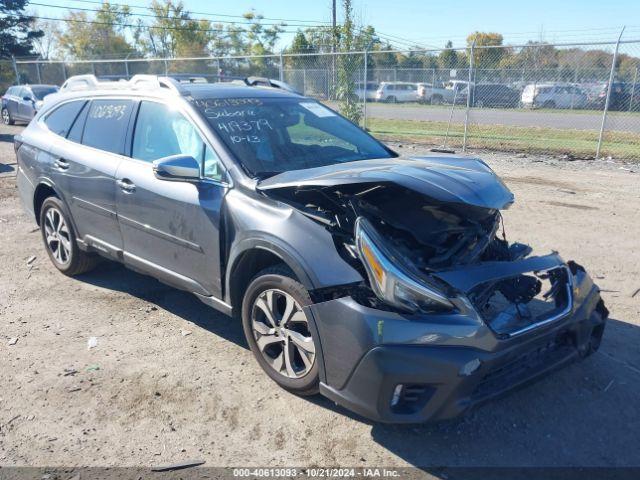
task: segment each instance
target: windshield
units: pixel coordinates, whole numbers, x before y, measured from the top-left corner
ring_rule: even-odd
[[[377,158],[387,158],[395,156],[380,143],[347,120],[315,101],[308,99],[286,98],[219,98],[196,100],[196,104],[211,126],[249,174],[255,177],[263,178],[287,171],[312,168],[346,162]]]
[[[50,94],[55,93],[58,91],[58,87],[32,87],[31,89],[33,93],[33,94],[37,100],[43,100],[45,96]]]

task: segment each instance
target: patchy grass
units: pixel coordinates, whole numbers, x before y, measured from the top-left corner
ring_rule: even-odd
[[[468,148],[481,148],[493,150],[561,154],[590,158],[595,156],[599,132],[578,130],[498,125],[484,125],[470,124],[467,137]],[[441,122],[402,120],[394,120],[370,118],[367,123],[368,128],[373,135],[384,140],[402,140],[439,146],[443,145],[447,129],[447,122]],[[640,135],[626,132],[605,132],[601,155],[640,161]],[[462,147],[464,131],[464,125],[460,123],[452,123],[449,129],[447,147]]]

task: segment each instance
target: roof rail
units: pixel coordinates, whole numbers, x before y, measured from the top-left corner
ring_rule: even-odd
[[[96,88],[99,82],[96,76],[92,74],[87,74],[85,75],[78,75],[70,77],[62,84],[60,90],[85,90],[89,89]]]
[[[139,74],[133,76],[130,80],[108,81],[101,81],[93,74],[72,76],[65,81],[60,89],[61,92],[68,91],[108,89],[140,89],[151,90],[163,88],[179,94],[183,93],[180,83],[169,77],[153,75]]]

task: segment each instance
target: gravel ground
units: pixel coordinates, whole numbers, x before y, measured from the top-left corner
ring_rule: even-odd
[[[0,466],[144,466],[197,458],[206,460],[206,466],[373,466],[423,466],[428,472],[432,466],[640,466],[640,409],[640,293],[633,295],[640,286],[640,221],[640,175],[633,166],[610,162],[573,162],[537,157],[516,158],[501,154],[482,155],[516,193],[517,203],[505,214],[506,233],[511,240],[526,241],[542,253],[554,249],[586,266],[602,288],[611,316],[600,352],[510,396],[491,403],[458,420],[429,425],[393,426],[373,424],[351,415],[322,398],[301,399],[278,388],[262,373],[244,342],[241,325],[213,311],[193,297],[111,263],[78,278],[65,278],[49,263],[33,221],[22,212],[17,196],[12,136],[21,128],[0,127],[0,418]],[[88,338],[97,337],[97,347],[87,350]],[[420,147],[402,146],[409,153],[420,153]]]

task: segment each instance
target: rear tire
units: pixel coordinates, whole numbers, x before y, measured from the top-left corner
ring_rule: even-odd
[[[40,212],[40,228],[44,244],[51,261],[58,270],[67,276],[75,276],[89,271],[95,267],[99,261],[98,256],[83,251],[79,248],[76,239],[76,235],[64,204],[58,197],[49,197],[43,202]]]
[[[298,282],[289,268],[284,265],[278,265],[263,270],[256,275],[249,285],[245,293],[242,305],[242,322],[246,339],[257,361],[267,375],[281,387],[298,395],[313,395],[319,392],[319,359],[317,353],[320,344],[314,336],[315,331],[302,308],[312,303],[308,292],[303,285]]]
[[[11,117],[10,113],[7,108],[3,108],[1,113],[2,117],[2,120],[5,125],[14,125],[15,123],[14,119]]]

